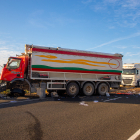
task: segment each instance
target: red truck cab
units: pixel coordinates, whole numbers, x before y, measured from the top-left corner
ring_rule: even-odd
[[[28,56],[24,55],[23,56],[15,57],[11,57],[9,58],[7,63],[2,70],[0,78],[0,80],[9,82],[15,79],[20,79],[18,78],[23,79],[24,79],[24,75],[26,70],[27,70],[28,62]]]

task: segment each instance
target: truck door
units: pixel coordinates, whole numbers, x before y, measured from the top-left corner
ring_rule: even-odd
[[[22,77],[21,77],[22,67],[21,59],[17,58],[9,58],[6,68],[4,74],[5,72],[4,79],[4,80],[9,81],[11,81],[16,78],[24,78]]]

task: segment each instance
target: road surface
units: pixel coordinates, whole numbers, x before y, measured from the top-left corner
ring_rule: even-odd
[[[48,97],[44,99],[34,99],[16,100],[12,99],[7,102],[0,102],[0,140],[127,140],[140,129],[140,95],[119,95],[113,94],[110,96],[95,96],[89,97],[81,96],[73,98],[68,97],[66,98],[54,98]],[[140,139],[140,136],[137,136],[136,140]]]

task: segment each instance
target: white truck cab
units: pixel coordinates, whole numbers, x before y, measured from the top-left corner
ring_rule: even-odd
[[[123,67],[122,76],[122,85],[124,86],[128,86],[126,85],[131,86],[140,86],[140,63],[124,63]]]

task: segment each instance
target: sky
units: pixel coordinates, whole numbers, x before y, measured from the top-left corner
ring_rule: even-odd
[[[140,0],[0,0],[0,66],[0,72],[3,65],[7,63],[8,57],[13,56],[19,55],[24,52],[25,48],[25,44],[30,44],[43,46],[50,47],[59,47],[64,48],[81,50],[114,54],[118,53],[123,55],[123,63],[140,63]]]

